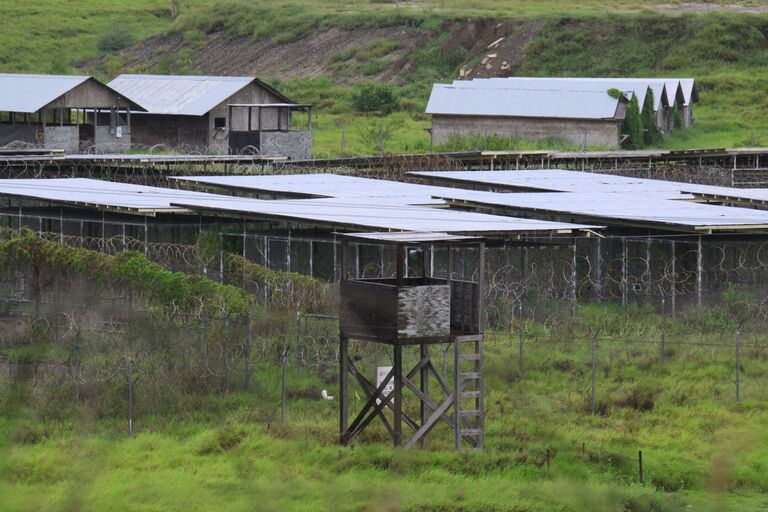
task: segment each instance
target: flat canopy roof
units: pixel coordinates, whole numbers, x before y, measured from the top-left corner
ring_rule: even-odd
[[[535,170],[531,171],[476,171],[416,172],[411,174],[434,181],[486,186],[508,191],[504,193],[454,189],[448,194],[440,197],[452,203],[497,208],[512,212],[559,218],[578,219],[584,221],[626,226],[642,226],[685,231],[703,232],[724,231],[768,231],[768,212],[745,208],[700,204],[692,201],[708,197],[717,197],[728,203],[727,197],[755,197],[761,193],[768,199],[768,190],[762,192],[731,188],[565,170]]]
[[[170,204],[177,201],[209,199],[215,195],[198,192],[81,178],[52,178],[50,179],[0,179],[0,197],[23,198],[64,205],[119,211],[136,214],[153,215],[157,213],[180,213],[188,211]]]
[[[612,193],[544,192],[499,193],[456,189],[451,195],[442,197],[451,203],[494,208],[508,211],[512,214],[526,212],[532,215],[573,219],[610,225],[647,227],[690,232],[737,231],[768,231],[768,212],[744,208],[710,205],[691,202],[681,199],[672,199],[667,195]]]
[[[451,183],[459,185],[481,185],[503,190],[514,191],[577,192],[624,193],[661,193],[676,197],[683,193],[716,193],[725,190],[742,190],[722,187],[652,179],[621,176],[617,175],[565,170],[548,169],[546,170],[460,171],[415,172],[408,174],[439,183]]]
[[[755,189],[740,189],[724,187],[713,187],[713,189],[705,191],[684,189],[697,200],[708,202],[719,202],[748,205],[753,206],[768,206],[768,189],[763,188]]]
[[[250,218],[285,221],[342,228],[424,232],[473,233],[487,233],[510,235],[533,232],[566,233],[580,229],[593,229],[593,226],[522,219],[443,209],[409,206],[394,202],[374,201],[367,198],[342,200],[333,198],[290,200],[262,200],[158,187],[154,187],[81,178],[61,178],[57,179],[0,179],[0,197],[22,198],[55,204],[147,215],[159,213],[185,213],[190,211],[209,212],[235,219]]]
[[[286,200],[263,200],[223,196],[217,196],[213,199],[174,202],[174,205],[200,212],[209,212],[232,217],[287,221],[310,224],[353,229],[431,232],[444,232],[454,234],[471,234],[518,235],[528,233],[569,233],[575,230],[601,229],[597,226],[558,222],[552,222],[491,215],[447,209],[431,208],[379,202],[368,198],[354,199],[346,198],[342,200],[335,198]]]
[[[329,197],[342,198],[374,198],[378,201],[408,205],[441,205],[445,202],[432,197],[450,192],[449,188],[444,187],[325,173],[309,174],[226,176],[182,176],[173,178],[198,184],[211,186],[222,189],[255,192],[266,192],[284,197],[305,198]]]
[[[390,244],[394,245],[403,244],[455,244],[478,243],[483,241],[483,237],[453,235],[445,233],[421,232],[370,232],[366,233],[334,233],[341,237],[356,240],[373,242],[379,244]]]

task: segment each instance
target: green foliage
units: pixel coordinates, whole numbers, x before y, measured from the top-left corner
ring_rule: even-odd
[[[619,99],[625,97],[624,93],[618,89],[614,88],[610,88],[607,92],[612,98]]]
[[[28,268],[33,275],[50,275],[64,279],[75,277],[106,287],[123,288],[143,298],[161,310],[170,308],[193,309],[201,307],[206,310],[216,311],[223,308],[231,314],[240,315],[245,313],[253,300],[243,291],[232,286],[220,285],[202,277],[167,271],[158,265],[147,260],[143,254],[129,252],[113,256],[41,240],[30,233],[19,237],[12,237],[0,242],[0,267],[6,271],[13,268]]]
[[[656,118],[653,107],[654,105],[654,92],[649,88],[644,99],[642,115],[643,135],[643,143],[647,146],[653,146],[659,143],[662,139],[662,135],[657,125]]]
[[[633,96],[631,100],[627,104],[625,118],[622,127],[622,135],[628,135],[623,143],[623,147],[627,149],[641,149],[643,146],[643,125],[637,98]]]
[[[97,47],[100,52],[105,53],[110,53],[119,51],[132,45],[136,42],[136,38],[125,24],[113,24],[99,39]]]
[[[385,115],[393,112],[399,109],[399,105],[397,96],[392,86],[373,82],[367,82],[355,85],[350,95],[351,102],[356,111],[361,112],[377,112]]]

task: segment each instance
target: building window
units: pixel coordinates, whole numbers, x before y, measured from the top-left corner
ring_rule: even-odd
[[[226,127],[226,118],[222,117],[215,117],[214,120],[214,125],[215,129],[225,129]]]

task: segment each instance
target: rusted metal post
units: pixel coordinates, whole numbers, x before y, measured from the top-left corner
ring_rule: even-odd
[[[702,305],[703,281],[703,253],[702,238],[700,234],[697,243],[697,267],[696,282],[697,300],[697,304],[700,308]]]

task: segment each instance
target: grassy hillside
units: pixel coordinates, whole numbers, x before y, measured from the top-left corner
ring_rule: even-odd
[[[431,83],[456,78],[461,67],[481,72],[478,62],[488,53],[487,46],[501,35],[508,38],[511,68],[503,72],[516,75],[597,76],[693,76],[699,80],[702,103],[696,107],[697,127],[674,135],[662,143],[668,147],[714,147],[768,143],[768,97],[765,92],[768,81],[768,7],[757,1],[705,2],[697,4],[656,0],[642,3],[626,0],[608,2],[544,1],[503,2],[499,0],[395,2],[387,0],[359,0],[350,2],[285,0],[266,4],[243,1],[181,0],[179,18],[171,19],[170,1],[142,0],[137,2],[47,1],[20,2],[0,0],[0,12],[12,21],[0,35],[0,66],[4,71],[60,72],[93,71],[104,79],[125,71],[149,71],[179,73],[259,73],[302,101],[318,104],[316,150],[319,156],[379,152],[381,119],[356,115],[348,96],[354,83],[369,81],[392,83],[400,100],[400,109],[385,120],[385,151],[421,151],[429,149],[428,118],[422,114]],[[482,141],[487,147],[532,147],[523,141]],[[349,35],[330,45],[320,36],[331,28]],[[283,52],[278,63],[259,60],[277,51]]]

